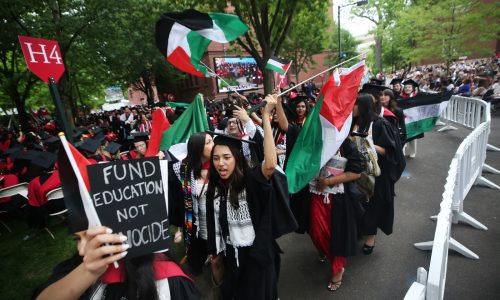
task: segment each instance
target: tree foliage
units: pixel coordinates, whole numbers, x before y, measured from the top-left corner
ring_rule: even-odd
[[[279,56],[283,48],[287,36],[295,16],[303,9],[311,9],[315,1],[309,0],[305,1],[295,0],[236,0],[230,2],[234,9],[234,13],[240,17],[251,29],[243,36],[237,39],[237,44],[241,47],[255,59],[259,69],[263,72],[265,93],[270,93],[273,87],[273,76],[270,70],[265,69],[265,65],[271,56]],[[214,0],[210,3],[214,5],[220,10],[223,11],[227,9],[228,1],[222,0]]]
[[[352,13],[357,16],[367,19],[374,23],[376,27],[373,32],[375,39],[375,71],[378,72],[383,69],[382,60],[384,33],[395,21],[398,13],[404,6],[406,1],[402,0],[378,0],[376,1],[369,1],[368,4],[360,6],[356,6],[352,9]],[[351,3],[355,3],[359,0],[351,0]]]
[[[348,30],[341,28],[341,37],[342,51],[343,55],[342,60],[346,60],[358,55],[357,49],[360,43]],[[329,55],[325,61],[325,64],[331,66],[337,64],[339,61],[339,53],[337,50],[339,49],[338,40],[338,27],[335,27],[330,38],[330,49],[332,49],[332,53]],[[352,63],[348,63],[342,67],[346,67],[356,63],[354,60]]]
[[[1,0],[0,20],[2,27],[0,34],[0,105],[7,107],[15,106],[19,112],[20,119],[27,124],[28,116],[24,113],[28,105],[39,105],[51,103],[45,83],[27,71],[18,40],[16,35],[23,35],[57,40],[61,48],[66,70],[58,85],[59,90],[68,115],[73,115],[76,106],[86,105],[91,107],[95,106],[104,95],[104,87],[118,85],[126,89],[130,85],[135,84],[136,89],[144,91],[148,96],[148,100],[152,102],[152,92],[151,87],[155,82],[156,74],[170,84],[158,84],[165,88],[173,88],[175,81],[182,75],[168,66],[165,60],[156,48],[153,37],[155,22],[164,11],[183,9],[194,5],[194,1],[171,1],[111,0],[107,1],[93,0],[55,0],[43,1],[27,0],[23,1],[9,0]]]
[[[481,55],[491,55],[488,49],[481,46],[483,42],[498,39],[500,30],[500,25],[498,21],[500,16],[500,3],[487,3],[477,0],[450,0],[434,1],[428,0],[426,1],[419,1],[415,4],[407,7],[400,15],[394,31],[396,37],[400,42],[400,46],[403,59],[410,61],[416,61],[441,59],[448,63],[461,56],[467,56],[472,54]]]
[[[331,47],[329,40],[329,33],[328,29],[332,27],[331,20],[327,15],[329,2],[319,0],[314,3],[310,9],[304,9],[297,13],[290,28],[288,35],[286,36],[282,52],[285,57],[293,60],[292,68],[297,78],[299,73],[303,71],[307,72],[306,66],[312,66],[317,63],[313,60],[313,55],[320,53],[325,49]]]

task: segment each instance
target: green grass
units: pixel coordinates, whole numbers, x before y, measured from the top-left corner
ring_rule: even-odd
[[[66,223],[57,224],[60,219],[52,218],[49,227],[56,238],[54,241],[45,230],[39,231],[37,235],[26,241],[23,241],[23,237],[27,235],[31,231],[23,220],[8,216],[2,215],[2,220],[13,230],[9,233],[4,226],[0,224],[0,298],[13,300],[18,299],[30,299],[32,293],[35,287],[47,280],[56,264],[70,257],[76,250],[76,243],[68,233]]]

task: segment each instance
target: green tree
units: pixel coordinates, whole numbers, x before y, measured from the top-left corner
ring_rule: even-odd
[[[329,43],[328,34],[331,27],[331,20],[327,14],[329,4],[325,1],[317,1],[311,7],[311,9],[304,9],[297,13],[294,19],[284,43],[282,52],[285,57],[293,60],[292,68],[297,78],[301,71],[307,72],[306,66],[312,66],[317,63],[313,60],[313,55],[320,53],[325,49],[329,47]]]
[[[162,12],[179,8],[191,7],[194,1],[166,1],[116,0],[105,1],[95,0],[60,0],[42,1],[28,0],[24,1],[8,0],[1,0],[0,20],[2,27],[0,34],[0,101],[7,105],[11,101],[17,109],[23,126],[27,128],[28,116],[25,112],[27,103],[31,105],[39,105],[48,99],[45,84],[27,70],[16,35],[23,35],[57,40],[60,46],[66,70],[58,85],[68,116],[73,116],[76,105],[96,106],[103,97],[105,86],[119,85],[125,88],[132,84],[146,93],[152,102],[152,87],[155,83],[156,75],[169,82],[172,86],[179,74],[166,64],[165,60],[156,48],[153,37],[155,23]]]
[[[355,15],[369,20],[375,24],[375,28],[373,32],[375,39],[375,73],[383,70],[382,58],[384,34],[387,28],[393,24],[394,24],[398,11],[402,9],[405,4],[405,0],[377,0],[375,1],[370,1],[365,5],[353,7],[352,12]],[[356,0],[352,0],[351,3],[359,2]]]
[[[499,38],[500,25],[498,21],[500,16],[500,2],[488,4],[478,0],[452,0],[432,1],[428,0],[419,2],[406,8],[401,14],[395,30],[396,36],[407,43],[402,43],[403,57],[409,61],[414,61],[442,59],[449,65],[451,61],[461,56],[467,56],[473,53],[483,55],[490,55],[489,50],[480,46],[483,42]]]
[[[252,0],[235,0],[230,2],[234,9],[234,13],[240,17],[251,29],[243,36],[236,40],[236,43],[254,58],[259,68],[263,72],[264,82],[264,89],[265,93],[271,93],[273,86],[273,78],[272,71],[265,69],[265,65],[271,56],[279,56],[293,20],[296,15],[303,9],[310,9],[314,1],[310,0],[306,1],[292,0],[270,0],[266,1]],[[214,0],[210,2],[222,11],[227,10],[228,1],[222,0]]]
[[[358,55],[357,48],[360,43],[348,30],[341,28],[341,34],[342,52],[344,55],[341,60],[346,60]],[[335,27],[330,38],[330,48],[332,51],[325,61],[325,65],[329,66],[337,64],[339,60],[338,54],[339,55],[338,51],[333,51],[339,49],[338,42],[338,27]],[[343,68],[356,63],[356,61],[352,61],[347,63]]]

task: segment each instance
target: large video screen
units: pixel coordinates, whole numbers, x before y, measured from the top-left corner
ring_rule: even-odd
[[[223,78],[223,81],[217,78],[217,85],[219,94],[220,93],[228,92],[232,90],[228,86],[237,91],[263,88],[263,78],[262,73],[258,68],[255,59],[251,57],[216,57],[214,59],[215,71],[219,77]]]

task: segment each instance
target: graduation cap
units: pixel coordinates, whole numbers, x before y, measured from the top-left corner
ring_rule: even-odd
[[[4,154],[7,155],[11,155],[22,150],[22,146],[20,144],[16,144],[14,145],[10,148],[6,150],[5,150]]]
[[[419,87],[419,84],[413,80],[411,79],[409,79],[405,81],[404,80],[403,85],[411,85],[415,87]]]
[[[379,97],[381,92],[388,88],[386,87],[381,85],[369,84],[364,84],[359,92],[360,93],[367,93],[372,95],[376,97]]]
[[[95,126],[91,128],[92,132],[93,132],[94,136],[100,134],[98,133],[102,133],[102,128],[98,126]]]
[[[99,145],[104,145],[106,142],[106,138],[102,132],[102,129],[101,132],[100,132],[92,137],[93,141],[94,140],[101,144]]]
[[[74,135],[73,133],[73,138],[78,139],[76,138],[80,138],[80,136],[84,134],[88,134],[89,132],[87,128],[83,127],[80,127],[73,129]]]
[[[46,152],[38,151],[38,152],[35,157],[31,160],[31,164],[35,165],[47,170],[52,168],[54,164],[57,159],[57,155],[50,152]]]
[[[210,131],[205,131],[211,135],[215,135],[214,142],[214,146],[217,145],[223,145],[227,146],[231,148],[240,149],[241,151],[242,147],[242,143],[245,142],[249,144],[257,144],[253,141],[249,140],[245,140],[234,136],[221,133],[218,133]]]
[[[134,142],[144,141],[145,143],[148,139],[149,141],[149,132],[135,132],[130,134],[127,138],[127,140]]]
[[[59,142],[60,142],[60,138],[57,136],[53,136],[55,137],[51,137],[45,140],[45,143],[49,144],[53,144]]]
[[[372,78],[371,80],[370,78],[370,83],[372,84],[379,85],[383,85],[384,81],[382,80],[380,80],[376,78]]]
[[[390,85],[401,84],[402,80],[401,78],[393,78],[390,83]]]
[[[119,152],[122,145],[119,144],[115,142],[112,142],[108,144],[108,146],[104,149],[108,152],[113,155],[117,154]]]
[[[100,145],[100,142],[93,139],[85,139],[78,147],[79,149],[90,153],[95,153]]]
[[[23,151],[13,152],[11,156],[15,164],[15,165],[22,166],[27,166],[31,161],[37,157],[40,151],[33,150],[29,150],[27,151]]]

